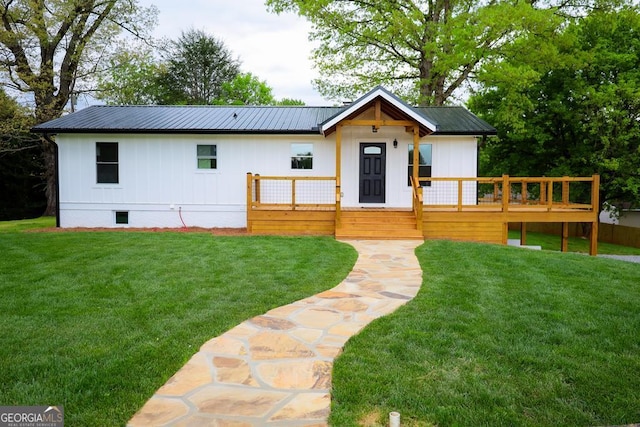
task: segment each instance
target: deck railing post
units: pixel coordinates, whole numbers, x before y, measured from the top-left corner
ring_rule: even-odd
[[[511,185],[509,175],[502,175],[502,209],[503,213],[502,236],[502,244],[508,244],[508,210],[510,198],[510,189]]]
[[[562,201],[563,205],[567,206],[569,203],[569,199],[570,199],[569,195],[570,187],[569,183],[569,179],[568,175],[563,177],[562,188]]]
[[[291,183],[291,198],[292,210],[295,210],[296,208],[296,179],[294,178],[292,178]]]
[[[510,197],[510,182],[509,175],[503,175],[502,178],[502,209],[505,214],[508,210],[508,208]]]
[[[548,210],[550,210],[552,209],[553,201],[553,183],[554,185],[553,179],[549,179],[548,186],[548,193],[547,198],[548,198],[547,202],[548,206]]]
[[[462,211],[463,195],[463,183],[462,179],[458,179],[458,199],[457,203],[458,203],[457,209],[458,211]]]
[[[417,205],[416,217],[417,223],[417,229],[421,231],[423,230],[423,215],[424,211],[423,202],[423,189],[420,185],[419,187],[418,185],[417,192],[418,190],[416,203]]]
[[[599,224],[599,208],[600,210],[599,196],[600,176],[596,174],[592,178],[592,183],[591,208],[593,212],[593,220],[591,229],[590,248],[590,252],[589,252],[591,256],[596,256],[598,252],[597,248],[598,244]]]
[[[256,174],[255,177],[255,202],[259,205],[261,201],[261,191],[260,178],[260,174]]]
[[[340,177],[336,177],[336,192],[335,215],[335,227],[338,228],[341,226],[341,188]]]

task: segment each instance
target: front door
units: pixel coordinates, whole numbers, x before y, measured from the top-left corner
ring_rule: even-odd
[[[385,180],[386,158],[386,144],[382,143],[360,143],[360,172],[359,176],[360,180],[359,203],[385,203]]]

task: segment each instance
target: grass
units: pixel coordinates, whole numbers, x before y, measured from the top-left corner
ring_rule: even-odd
[[[403,426],[555,426],[620,425],[640,422],[640,264],[568,254],[524,250],[506,247],[441,241],[427,243],[415,250],[424,271],[423,287],[416,298],[393,314],[375,321],[347,343],[345,350],[334,365],[331,424],[337,426],[385,426],[390,411],[400,411]]]
[[[66,426],[119,426],[124,424],[164,382],[180,368],[203,343],[247,319],[276,307],[333,287],[348,274],[357,255],[353,249],[330,238],[224,237],[201,233],[71,232],[19,232],[25,228],[50,226],[49,220],[37,220],[32,225],[2,223],[0,235],[0,322],[2,326],[0,337],[0,402],[4,405],[64,405]]]
[[[29,231],[55,227],[56,223],[55,217],[42,217],[38,218],[24,220],[0,221],[0,233],[4,232],[8,232]]]
[[[561,243],[561,237],[558,235],[554,235],[541,233],[527,232],[527,245],[541,246],[543,250],[560,251]],[[633,255],[640,255],[640,248],[624,246],[602,242],[598,242],[598,254]],[[573,252],[588,253],[590,243],[589,239],[577,237],[570,237],[568,244],[568,251]],[[509,239],[520,239],[520,231],[516,230],[509,230]]]

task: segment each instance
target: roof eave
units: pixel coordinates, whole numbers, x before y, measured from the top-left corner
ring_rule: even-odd
[[[322,134],[326,136],[327,132],[337,125],[341,121],[356,111],[365,106],[370,102],[379,97],[384,99],[406,114],[409,117],[432,132],[437,131],[437,125],[428,120],[424,115],[416,111],[410,106],[400,99],[386,90],[382,86],[378,86],[351,104],[346,108],[332,117],[321,123],[319,127]]]
[[[478,131],[442,131],[444,132],[437,131],[429,135],[431,136],[473,136],[477,137],[484,136],[493,136],[497,135],[497,131],[488,131],[484,132]]]
[[[299,130],[243,130],[199,129],[90,129],[92,128],[82,129],[54,128],[47,129],[39,128],[32,128],[31,132],[51,135],[64,134],[116,134],[120,135],[125,134],[178,134],[217,135],[280,135],[284,134],[299,135],[320,135],[319,129]]]

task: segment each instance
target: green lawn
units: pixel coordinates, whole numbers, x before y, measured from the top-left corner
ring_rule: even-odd
[[[0,223],[0,325],[0,373],[0,403],[4,405],[64,405],[66,426],[122,426],[164,382],[180,368],[203,343],[247,319],[281,305],[309,296],[336,285],[348,274],[357,256],[355,250],[330,238],[222,237],[204,233],[66,232],[21,232],[17,230],[52,226],[51,219],[43,219],[26,226],[24,222]]]
[[[545,234],[541,233],[527,232],[527,245],[541,246],[543,250],[560,251],[561,245],[561,237],[558,235]],[[598,245],[598,254],[634,255],[640,255],[640,248],[631,247],[599,242]],[[589,253],[590,240],[578,237],[570,237],[568,244],[568,252],[574,252]],[[520,239],[520,231],[516,230],[509,230],[509,239]]]
[[[524,250],[500,246],[439,241],[427,243],[415,250],[425,273],[423,287],[416,298],[393,314],[375,321],[349,342],[334,366],[331,424],[336,426],[385,425],[390,411],[400,412],[404,426],[580,426],[619,425],[640,422],[640,264],[569,254]]]

